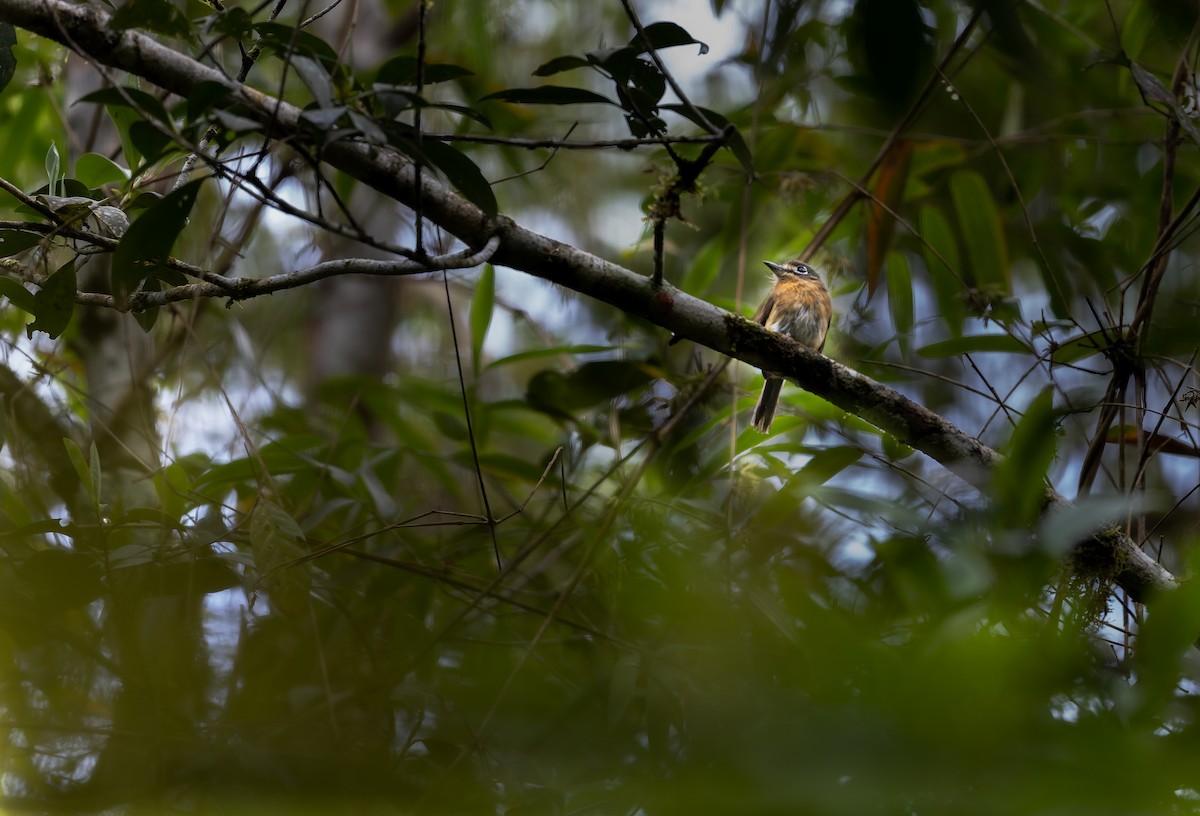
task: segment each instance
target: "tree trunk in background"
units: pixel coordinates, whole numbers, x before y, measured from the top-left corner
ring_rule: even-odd
[[[309,400],[313,400],[321,383],[339,377],[383,377],[392,367],[391,338],[398,315],[397,302],[400,287],[395,279],[364,276],[340,276],[321,281],[309,321]],[[390,56],[393,50],[417,38],[418,7],[416,3],[399,16],[392,15],[376,0],[343,4],[317,22],[315,32],[336,46],[357,70],[374,67]],[[404,217],[393,201],[382,204],[377,193],[358,184],[348,204],[368,234],[394,239]],[[323,261],[351,256],[393,260],[393,256],[335,236],[331,236],[323,246]]]
[[[202,593],[188,580],[174,579],[174,571],[188,571],[197,553],[187,551],[176,536],[138,529],[109,531],[83,498],[71,508],[74,518],[99,523],[95,536],[82,539],[105,566],[104,625],[115,650],[116,679],[102,677],[97,682],[114,684],[109,736],[84,791],[90,804],[134,800],[170,785],[182,767],[200,721],[208,662],[202,638]],[[99,515],[117,522],[133,510],[157,510],[160,504],[152,477],[164,464],[153,380],[156,370],[155,334],[145,332],[133,317],[110,309],[79,307],[77,313],[79,334],[75,349],[85,369],[87,411],[103,477]],[[73,56],[66,72],[72,159],[87,151],[113,155],[118,140],[106,115],[96,116],[99,106],[71,104],[103,83],[99,74]],[[111,256],[99,254],[79,266],[80,287],[95,292],[110,292]]]

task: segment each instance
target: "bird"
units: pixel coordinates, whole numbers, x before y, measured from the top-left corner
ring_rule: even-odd
[[[772,331],[790,336],[801,344],[819,352],[823,350],[832,316],[832,300],[827,288],[815,271],[809,265],[793,259],[783,264],[764,261],[775,277],[771,291],[755,314],[755,320]],[[784,379],[764,371],[765,383],[753,413],[753,426],[759,432],[768,433],[773,420]]]

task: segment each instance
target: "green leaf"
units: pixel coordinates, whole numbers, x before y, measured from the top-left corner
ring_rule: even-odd
[[[407,55],[392,57],[380,67],[374,79],[374,83],[399,86],[417,86],[417,58]],[[435,84],[454,80],[473,75],[472,71],[457,65],[451,64],[426,62],[423,80],[425,84]]]
[[[259,37],[259,44],[265,49],[273,52],[285,60],[292,54],[304,55],[319,60],[327,70],[332,71],[338,63],[337,53],[322,39],[309,32],[287,25],[271,22],[263,22],[254,25]]]
[[[18,230],[0,229],[0,257],[7,257],[18,254],[39,244],[45,238],[40,234]]]
[[[951,334],[956,336],[961,335],[965,311],[962,295],[964,285],[961,279],[961,268],[956,238],[945,216],[936,207],[926,206],[920,212],[920,236],[923,240],[926,264],[937,301],[938,310]]]
[[[53,196],[63,195],[58,188],[59,182],[62,177],[62,168],[61,159],[55,143],[51,142],[45,157],[45,167],[48,180],[48,186],[49,194]]]
[[[293,517],[274,502],[261,497],[251,513],[250,532],[254,561],[260,576],[259,583],[268,593],[273,606],[288,615],[297,615],[303,610],[311,588],[312,574],[307,564],[295,564],[289,563],[306,554],[303,532]]]
[[[17,62],[13,48],[17,43],[17,39],[14,26],[10,23],[0,21],[0,93],[6,88],[15,74]]]
[[[433,164],[460,193],[481,209],[488,215],[495,215],[498,210],[498,204],[491,186],[476,164],[462,152],[450,145],[438,141],[428,140],[421,144],[421,149]]]
[[[951,192],[971,263],[971,268],[976,285],[982,288],[1007,293],[1011,291],[1010,274],[1006,246],[1001,223],[994,201],[992,191],[980,175],[970,171],[960,171],[952,176],[950,182]]]
[[[587,66],[590,64],[588,60],[582,57],[574,55],[566,55],[552,59],[538,67],[533,73],[534,76],[549,76],[554,74]]]
[[[231,89],[222,83],[210,80],[205,80],[193,86],[188,95],[186,102],[186,116],[189,121],[194,121],[204,118],[217,103],[222,101],[228,97]]]
[[[170,37],[185,38],[191,34],[191,27],[188,19],[181,10],[167,0],[127,0],[112,16],[109,23],[114,29],[123,30],[131,28],[140,28]]]
[[[662,110],[671,111],[688,119],[699,126],[704,127],[703,120],[707,119],[709,123],[719,128],[723,128],[730,124],[728,119],[721,114],[708,108],[687,106],[675,104],[661,105]],[[747,145],[739,132],[735,129],[726,146],[738,160],[748,177],[752,177],[754,173],[753,158]],[[701,114],[703,118],[696,113]]]
[[[539,104],[558,105],[599,103],[600,104],[617,105],[614,101],[597,93],[584,89],[551,85],[532,88],[510,89],[496,92],[483,97],[480,101],[496,100],[517,104]]]
[[[139,113],[164,123],[170,123],[170,118],[165,108],[160,100],[148,93],[135,87],[127,86],[123,87],[108,87],[93,92],[85,96],[79,101],[105,105],[111,108],[129,108]]]
[[[493,315],[495,280],[495,270],[491,264],[485,264],[476,284],[471,303],[470,320],[474,372],[477,376],[481,369],[482,347]]]
[[[100,467],[94,442],[91,447],[91,457],[86,457],[76,442],[67,436],[63,440],[68,456],[77,475],[88,496],[92,508],[98,510],[101,503],[101,480]]]
[[[85,153],[75,161],[75,177],[89,188],[95,190],[109,184],[122,184],[130,179],[129,171],[102,155],[95,153]]]
[[[985,335],[971,335],[935,342],[918,349],[918,355],[928,358],[940,358],[956,356],[969,353],[988,353],[992,352],[1024,354],[1030,353],[1030,349],[1008,334],[987,334]]]
[[[888,253],[885,274],[891,315],[897,332],[897,339],[902,351],[906,356],[910,340],[909,336],[914,322],[914,300],[911,276],[907,258],[897,250]]]
[[[629,42],[629,46],[645,50],[647,40],[655,50],[670,47],[693,44],[699,45],[699,55],[708,54],[709,47],[704,43],[693,38],[685,29],[673,22],[657,22],[643,27],[645,37],[637,33]]]
[[[1088,332],[1054,345],[1051,356],[1052,362],[1057,365],[1070,364],[1105,351],[1110,345],[1106,332],[1097,331],[1095,332]]]
[[[330,75],[316,59],[302,54],[298,54],[291,57],[290,64],[305,85],[313,95],[319,106],[327,109],[333,105],[335,93]]]
[[[846,468],[858,461],[863,456],[863,450],[849,445],[823,449],[815,452],[807,464],[800,470],[799,475],[807,485],[815,486],[823,484]]]
[[[31,338],[34,331],[43,331],[53,339],[59,337],[68,326],[74,312],[77,288],[74,259],[55,272],[33,296],[35,320],[26,326],[27,336]]]
[[[8,298],[12,305],[30,314],[36,314],[35,295],[25,288],[19,281],[6,277],[0,277],[0,296]]]
[[[248,40],[254,35],[254,22],[248,11],[240,7],[227,5],[224,10],[211,17],[213,31],[225,35],[234,40]]]
[[[149,333],[152,329],[156,322],[160,312],[160,307],[153,307],[136,312],[134,318],[144,332]],[[142,284],[142,291],[147,292],[157,292],[162,290],[161,281],[156,278],[146,278]]]
[[[534,375],[527,388],[526,399],[534,408],[559,416],[607,402],[644,385],[660,376],[661,372],[652,364],[631,360],[604,360],[585,363],[566,375],[554,369],[545,370]]]
[[[113,254],[112,269],[114,295],[122,304],[126,296],[136,288],[139,282],[159,272],[168,257],[177,238],[187,224],[187,218],[194,204],[203,179],[193,181],[172,192],[144,212],[130,227]]]
[[[556,347],[531,349],[492,361],[486,366],[487,370],[502,366],[548,357],[613,352],[617,347],[600,345],[576,345]]]
[[[145,162],[153,162],[160,158],[174,142],[171,136],[149,122],[140,120],[131,122],[128,128],[129,139],[141,155]]]
[[[1022,523],[1032,523],[1038,518],[1045,500],[1047,471],[1055,456],[1057,439],[1056,424],[1057,414],[1052,405],[1052,389],[1047,387],[1033,400],[1014,430],[1008,446],[1004,451],[1006,457],[996,469],[994,482],[997,505],[1006,518]]]

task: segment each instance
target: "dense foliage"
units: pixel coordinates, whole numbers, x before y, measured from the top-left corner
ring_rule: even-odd
[[[134,0],[86,5],[108,51],[65,33],[68,7],[0,0],[0,319],[3,452],[0,456],[0,789],[9,808],[71,812],[326,812],[361,806],[384,812],[597,813],[1188,813],[1200,810],[1200,727],[1193,642],[1200,633],[1200,592],[1192,584],[1135,599],[1089,536],[1106,527],[1129,536],[1175,576],[1193,573],[1197,481],[1195,219],[1200,192],[1196,8],[1178,0],[638,2],[375,2],[335,8]],[[444,229],[445,200],[503,217],[747,316],[768,285],[760,261],[804,256],[836,295],[829,357],[902,392],[1006,456],[991,470],[952,476],[921,447],[791,385],[769,437],[747,428],[760,373],[610,304],[556,266],[557,287],[519,267],[481,263],[507,247]],[[163,63],[112,46],[118,31],[137,32],[303,111],[269,127],[216,80],[178,88]],[[402,155],[451,189],[399,203],[386,183],[323,162],[347,142]],[[1046,512],[1048,485],[1075,502]]]

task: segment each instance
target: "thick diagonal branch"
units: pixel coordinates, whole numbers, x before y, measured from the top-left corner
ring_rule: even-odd
[[[397,151],[349,139],[324,146],[321,155],[329,164],[410,207],[421,201],[424,217],[476,248],[493,235],[501,242],[491,262],[532,274],[609,304],[758,368],[777,372],[929,456],[971,483],[986,489],[1000,455],[938,415],[897,392],[743,318],[664,284],[655,288],[651,280],[598,257],[529,230],[504,216],[494,219],[425,174],[418,174],[410,161]],[[240,115],[255,118],[273,136],[301,143],[309,140],[296,107],[236,83],[225,76],[139,33],[110,30],[108,14],[97,5],[73,5],[56,0],[0,0],[0,19],[76,49],[102,64],[127,71],[176,94],[187,97],[200,82],[217,82],[231,89],[223,105],[237,106]],[[1128,536],[1105,531],[1087,542],[1088,563],[1140,600],[1177,584],[1173,576],[1140,550]],[[1049,489],[1045,500],[1052,509],[1067,504],[1064,498]]]

